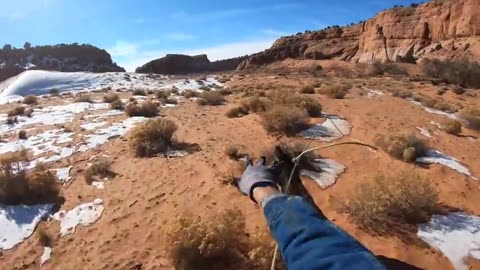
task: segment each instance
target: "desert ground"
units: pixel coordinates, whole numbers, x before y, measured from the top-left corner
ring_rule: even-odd
[[[61,211],[69,211],[80,205],[97,201],[90,206],[92,222],[74,227],[74,233],[62,235],[61,230],[65,225],[51,210],[37,225],[35,231],[11,247],[0,249],[0,269],[175,269],[175,263],[169,251],[174,244],[165,229],[180,216],[195,218],[209,222],[224,210],[239,209],[238,221],[246,226],[238,237],[249,239],[262,233],[268,256],[255,260],[260,264],[252,269],[264,269],[273,252],[267,226],[261,211],[248,197],[242,195],[231,183],[233,178],[241,176],[239,161],[226,155],[226,148],[237,148],[239,153],[246,154],[255,159],[266,153],[275,145],[305,143],[311,140],[300,135],[287,136],[277,132],[267,132],[263,124],[262,112],[251,112],[240,117],[226,117],[228,112],[253,96],[268,97],[270,91],[279,90],[313,99],[322,105],[323,116],[309,118],[312,125],[330,121],[324,114],[335,115],[351,124],[350,132],[334,138],[333,142],[357,141],[377,146],[377,150],[357,145],[344,145],[316,151],[316,155],[336,161],[345,167],[332,184],[324,188],[308,177],[302,177],[302,183],[318,208],[334,223],[352,235],[393,269],[480,269],[478,249],[480,202],[479,132],[463,123],[461,134],[448,134],[442,127],[447,120],[457,119],[454,113],[428,108],[404,95],[399,96],[399,91],[431,97],[462,108],[480,108],[479,90],[467,89],[461,94],[454,93],[454,87],[424,78],[416,66],[404,65],[409,74],[363,75],[354,64],[331,61],[287,61],[253,72],[231,72],[207,75],[204,83],[214,82],[219,86],[209,91],[223,91],[226,101],[220,105],[199,105],[198,97],[183,97],[188,87],[172,86],[187,79],[202,80],[203,74],[169,78],[168,83],[158,84],[154,80],[166,80],[158,77],[139,87],[134,85],[103,88],[81,94],[77,91],[39,97],[36,104],[24,105],[17,102],[0,105],[0,113],[6,122],[8,112],[20,105],[33,108],[31,119],[59,111],[50,108],[57,106],[70,106],[70,112],[62,121],[28,120],[28,116],[21,116],[19,123],[2,126],[1,154],[7,155],[13,144],[26,147],[31,159],[45,164],[49,170],[67,168],[68,178],[59,183],[61,194],[65,200],[59,207]],[[350,214],[338,210],[333,201],[346,203],[354,199],[359,185],[373,182],[378,177],[393,178],[406,172],[425,178],[439,195],[437,203],[445,209],[439,219],[460,212],[466,220],[444,221],[444,227],[419,230],[421,224],[410,225],[401,236],[396,230],[370,231],[357,224]],[[148,120],[142,117],[131,118],[121,110],[111,110],[103,96],[114,93],[125,103],[146,100],[158,101],[159,113],[156,118],[173,120],[179,128],[174,135],[175,141],[198,145],[195,151],[179,151],[145,157],[137,157],[131,146],[130,130],[134,125],[141,126]],[[395,134],[414,134],[431,148],[453,158],[443,164],[427,164],[396,159],[378,146],[377,135],[389,136]],[[98,160],[108,160],[113,176],[91,182],[85,181],[85,172]],[[46,145],[48,151],[28,140],[20,140],[17,132],[25,129],[29,138],[50,131],[58,141]],[[331,98],[321,90],[334,85],[349,85],[343,98]],[[52,256],[41,265],[45,241],[41,241],[40,231],[49,238]],[[178,89],[168,97],[178,102],[161,100],[156,92]],[[310,147],[326,145],[330,143],[314,137]],[[138,87],[146,90],[146,96],[132,94]],[[314,93],[303,93],[301,89],[311,86]],[[74,149],[67,155],[60,154],[65,148]],[[79,96],[88,96],[88,102],[80,102]],[[203,92],[196,84],[191,90]],[[238,269],[247,269],[248,263]],[[48,159],[56,154],[58,158]]]

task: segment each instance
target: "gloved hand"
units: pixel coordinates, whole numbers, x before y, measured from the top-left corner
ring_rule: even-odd
[[[261,157],[256,166],[252,165],[251,160],[247,159],[247,167],[242,176],[238,184],[240,191],[250,197],[254,202],[253,194],[253,190],[257,187],[264,187],[268,186],[277,187],[277,184],[274,179],[271,169],[265,166],[266,161],[265,157]]]

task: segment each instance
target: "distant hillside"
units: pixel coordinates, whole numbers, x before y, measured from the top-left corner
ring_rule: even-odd
[[[52,46],[37,46],[33,47],[27,41],[23,48],[14,48],[10,45],[4,45],[0,52],[0,81],[13,77],[26,70],[36,69],[37,70],[46,70],[68,72],[84,71],[97,72],[114,72],[112,71],[124,72],[125,70],[112,61],[110,54],[104,50],[88,44],[60,44]]]
[[[337,59],[346,61],[367,63],[392,61],[413,63],[424,58],[431,58],[448,59],[466,57],[480,62],[480,0],[434,0],[423,4],[412,4],[407,7],[398,6],[381,12],[371,19],[347,26],[334,26],[318,31],[310,31],[280,38],[273,44],[271,48],[253,55],[239,65],[238,69],[244,69],[256,67],[291,58],[296,59]]]
[[[183,74],[190,73],[213,72],[227,70],[235,70],[240,63],[249,56],[246,56],[234,58],[211,62],[206,55],[201,55],[193,56],[174,54],[170,54],[164,57],[154,60],[136,69],[136,73],[145,73],[168,74]]]

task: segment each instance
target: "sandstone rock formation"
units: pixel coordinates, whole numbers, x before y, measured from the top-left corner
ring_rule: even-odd
[[[162,58],[151,61],[136,69],[136,73],[146,73],[169,74],[182,74],[189,73],[212,72],[226,70],[235,70],[240,63],[247,58],[247,56],[211,62],[208,59],[207,55],[201,55],[193,56],[174,54],[169,54]]]
[[[318,31],[309,31],[292,36],[283,37],[276,41],[270,49],[254,55],[239,65],[238,70],[271,63],[289,58],[308,59],[337,59],[354,62],[385,62],[389,61],[406,62],[412,62],[424,58],[441,58],[448,59],[462,57],[469,57],[480,61],[480,0],[434,0],[424,4],[407,7],[398,7],[380,12],[373,18],[358,24],[344,27],[332,27]]]
[[[125,70],[112,61],[111,56],[106,51],[93,46],[86,44],[81,45],[77,44],[62,44],[51,46],[41,46],[31,47],[27,42],[24,48],[13,48],[9,45],[5,45],[0,51],[0,82],[16,75],[26,70],[34,69],[39,70],[48,70],[68,72],[84,71],[97,72],[124,72]]]

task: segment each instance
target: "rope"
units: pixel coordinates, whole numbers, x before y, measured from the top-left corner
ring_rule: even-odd
[[[293,176],[298,164],[301,157],[306,154],[313,151],[329,148],[342,145],[356,145],[365,146],[377,150],[377,147],[364,143],[356,141],[352,141],[344,142],[329,144],[324,146],[316,147],[308,149],[313,140],[318,134],[320,127],[315,131],[315,135],[311,137],[307,144],[304,148],[302,152],[291,160],[294,162],[294,166],[290,174],[284,193],[288,194]],[[276,244],[272,260],[271,266],[270,270],[276,270],[276,263],[279,251],[278,244]],[[342,136],[346,136],[343,133],[330,118],[326,114],[326,119],[331,121],[334,126],[339,132]]]

